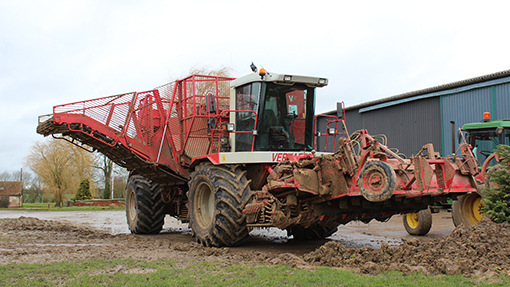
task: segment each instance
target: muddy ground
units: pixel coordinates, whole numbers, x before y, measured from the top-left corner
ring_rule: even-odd
[[[485,219],[475,228],[458,227],[446,235],[434,234],[434,227],[430,236],[413,239],[403,234],[404,241],[390,234],[400,233],[391,229],[398,225],[385,223],[372,223],[372,228],[356,223],[341,227],[335,235],[327,240],[308,242],[295,241],[286,237],[283,233],[276,230],[261,230],[253,233],[250,239],[241,247],[227,248],[205,248],[193,242],[186,225],[174,222],[166,222],[164,231],[157,235],[144,236],[128,234],[124,227],[124,214],[120,212],[106,211],[111,213],[101,217],[103,221],[109,218],[110,223],[94,223],[72,222],[61,216],[59,221],[48,218],[55,216],[54,212],[28,213],[44,219],[23,216],[17,218],[0,220],[0,264],[16,263],[49,262],[95,258],[136,258],[152,260],[163,258],[171,258],[177,261],[181,266],[203,260],[224,262],[228,264],[247,262],[290,265],[297,268],[311,268],[315,266],[330,266],[356,270],[363,273],[375,274],[383,271],[398,270],[408,273],[420,271],[430,274],[462,274],[467,276],[494,277],[498,275],[510,276],[510,224],[495,224]],[[0,212],[0,218],[12,217],[19,214]],[[87,222],[87,215],[96,218],[93,214],[86,212],[78,217]],[[111,230],[97,226],[113,226]],[[402,221],[398,217],[392,221]]]

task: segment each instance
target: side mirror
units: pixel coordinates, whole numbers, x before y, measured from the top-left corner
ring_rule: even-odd
[[[471,134],[468,133],[465,135],[466,141],[468,144],[472,144],[471,143],[472,138],[471,140]]]
[[[343,115],[344,111],[343,106],[343,102],[337,102],[337,104],[336,117],[341,120],[343,119]]]

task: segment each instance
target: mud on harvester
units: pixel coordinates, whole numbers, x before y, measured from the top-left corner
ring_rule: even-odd
[[[137,234],[157,233],[162,229],[165,213],[189,224],[197,241],[206,246],[235,246],[248,238],[250,229],[258,227],[277,227],[285,230],[296,239],[322,239],[337,231],[338,225],[357,220],[367,223],[374,219],[384,221],[396,214],[415,212],[428,208],[430,204],[477,191],[473,175],[474,156],[467,148],[455,162],[439,156],[429,143],[412,159],[404,159],[363,129],[348,135],[345,129],[343,106],[339,106],[337,116],[314,115],[316,88],[326,86],[329,81],[325,78],[269,73],[262,70],[237,79],[217,76],[195,75],[143,92],[135,92],[55,106],[51,115],[40,117],[37,132],[45,136],[51,135],[69,141],[90,151],[99,151],[131,172],[126,191],[126,213],[130,231]],[[335,141],[338,147],[334,153],[319,152],[320,148],[315,146],[318,136]],[[327,130],[318,132],[316,121],[321,116],[327,117]]]

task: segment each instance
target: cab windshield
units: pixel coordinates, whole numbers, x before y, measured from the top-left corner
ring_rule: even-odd
[[[258,113],[258,120],[254,145],[254,151],[298,151],[311,150],[313,137],[314,95],[315,88],[311,88],[304,85],[295,84],[291,86],[285,85],[280,85],[265,82],[267,83],[254,83],[241,87],[237,88],[237,109],[241,110],[250,108]],[[254,114],[249,114],[237,113],[237,130],[247,130],[254,129]],[[236,134],[236,151],[250,151],[252,144],[252,134]]]
[[[481,165],[487,157],[491,155],[499,144],[510,145],[510,131],[506,129],[501,135],[497,134],[494,129],[487,130],[469,131],[467,140],[473,148],[473,153]],[[493,159],[489,165],[490,167],[498,163]]]

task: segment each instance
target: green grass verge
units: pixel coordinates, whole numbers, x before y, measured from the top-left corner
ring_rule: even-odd
[[[421,274],[404,275],[399,272],[384,273],[376,276],[360,274],[350,271],[324,267],[315,268],[310,270],[293,269],[286,266],[277,266],[273,267],[259,264],[247,264],[231,265],[219,262],[213,263],[204,262],[192,264],[186,267],[178,267],[175,261],[169,260],[149,261],[145,260],[126,259],[122,260],[90,260],[75,262],[64,262],[40,264],[13,264],[0,266],[0,286],[95,286],[99,285],[116,286],[257,286],[261,285],[270,286],[510,286],[510,279],[505,277],[494,283],[461,276],[428,276]]]
[[[56,204],[52,203],[23,203],[23,208],[47,208],[50,204],[50,206],[54,206]]]
[[[24,203],[22,208],[0,208],[0,210],[21,210],[44,211],[86,211],[107,210],[125,210],[125,206],[122,205],[113,207],[109,206],[88,206],[56,207],[54,203]]]

